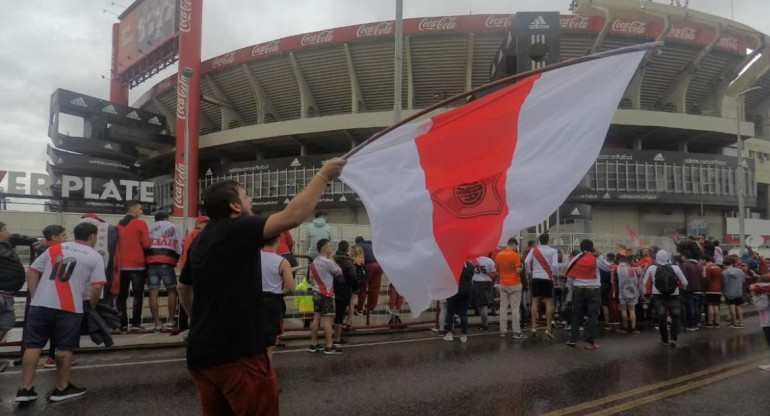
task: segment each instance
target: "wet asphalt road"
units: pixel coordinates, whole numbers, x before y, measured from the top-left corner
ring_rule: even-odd
[[[768,415],[770,374],[756,369],[758,363],[770,363],[770,353],[754,318],[748,319],[745,329],[702,330],[680,336],[680,348],[672,349],[659,345],[657,335],[651,332],[634,335],[610,333],[599,338],[602,348],[595,351],[565,347],[566,333],[557,329],[555,342],[540,337],[521,341],[500,338],[497,333],[473,334],[465,344],[444,342],[427,331],[349,337],[354,344],[338,356],[325,356],[302,351],[305,341],[292,341],[290,349],[275,356],[281,392],[282,415],[523,415],[547,414],[566,408],[566,412],[551,414],[639,414]],[[17,406],[12,402],[21,377],[16,367],[0,374],[0,414],[49,415],[184,415],[200,413],[194,386],[184,367],[182,348],[79,355],[82,363],[73,370],[73,382],[91,389],[84,398],[56,404],[47,403],[43,397],[28,406]],[[54,372],[39,370],[35,386],[42,395],[53,387]],[[573,407],[588,402],[582,409]]]

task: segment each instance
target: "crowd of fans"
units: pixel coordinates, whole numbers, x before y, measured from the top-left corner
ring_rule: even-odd
[[[490,316],[499,315],[499,336],[520,339],[539,336],[540,329],[547,340],[555,340],[554,331],[561,327],[567,332],[567,345],[574,348],[582,332],[586,349],[599,349],[599,332],[612,330],[611,321],[616,321],[616,331],[633,335],[654,327],[663,345],[677,347],[680,327],[687,331],[725,327],[744,329],[742,304],[753,301],[760,310],[762,322],[770,344],[770,304],[764,291],[770,288],[762,279],[770,272],[767,260],[750,249],[740,256],[723,254],[719,242],[702,236],[677,239],[675,254],[651,246],[635,252],[619,246],[617,253],[600,254],[589,239],[580,242],[580,249],[569,253],[549,245],[549,234],[543,234],[521,251],[515,237],[494,253],[466,261],[458,280],[458,294],[438,302],[440,313],[438,333],[446,342],[455,340],[455,326],[460,326],[460,342],[467,342],[469,309],[480,317],[479,332],[490,331]],[[113,227],[94,214],[84,214],[73,235],[60,225],[49,225],[42,232],[45,240],[9,233],[4,223],[0,223],[0,340],[14,324],[13,297],[23,286],[26,274],[13,248],[17,245],[29,245],[36,261],[29,270],[38,276],[66,274],[68,266],[45,252],[70,240],[92,247],[99,258],[98,271],[85,276],[75,300],[87,309],[89,299],[117,309],[117,333],[146,332],[141,315],[146,284],[154,330],[176,334],[189,329],[188,307],[180,308],[177,319],[177,270],[186,264],[192,243],[210,220],[205,215],[196,219],[195,228],[184,238],[165,212],[155,212],[152,227],[144,223],[141,203],[131,202],[126,205],[126,216]],[[341,354],[346,341],[341,334],[353,327],[354,316],[371,314],[377,307],[384,272],[375,257],[371,242],[357,236],[353,245],[341,240],[332,251],[331,232],[324,212],[318,212],[306,231],[309,262],[307,279],[312,298],[312,318],[305,321],[310,330],[310,351],[331,355]],[[275,347],[285,345],[281,340],[286,306],[284,296],[296,290],[298,262],[294,255],[294,241],[287,230],[261,242],[262,296],[259,320],[270,362]],[[49,354],[43,366],[66,373],[66,384],[58,384],[53,397],[71,398],[86,392],[68,382],[69,368],[77,362],[72,353],[78,343],[57,332],[43,332],[25,329],[25,345],[37,354],[50,338]],[[37,396],[31,382],[38,356],[25,357],[30,363],[16,401],[34,400]],[[392,316],[389,323],[400,324],[398,313],[404,300],[391,284],[386,309]],[[167,292],[167,318],[163,323],[157,302],[161,284]],[[729,319],[723,323],[719,306],[726,303]],[[55,309],[63,305],[60,300],[36,306]],[[134,301],[130,321],[126,303],[130,293]],[[96,299],[89,291],[89,282],[100,287]],[[32,311],[28,319],[39,319],[39,311]],[[34,300],[35,287],[28,288]],[[324,331],[321,343],[318,330]]]

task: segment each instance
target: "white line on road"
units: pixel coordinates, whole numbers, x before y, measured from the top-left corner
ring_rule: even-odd
[[[72,367],[73,371],[88,369],[95,369],[121,367],[139,365],[164,364],[171,363],[184,362],[187,358],[172,358],[174,359],[154,360],[138,361],[119,363],[104,364],[84,365],[79,365]],[[432,337],[420,338],[404,340],[384,341],[358,344],[351,344],[345,345],[344,349],[352,348],[409,343],[430,341],[432,340],[437,341],[443,339],[437,335]],[[295,349],[280,351],[276,351],[276,354],[300,353],[309,353],[306,348]],[[469,337],[483,336],[493,334],[498,332],[490,332],[481,334],[468,334]],[[55,369],[37,369],[36,373],[41,373],[55,371]],[[20,373],[17,371],[0,373],[0,377]]]

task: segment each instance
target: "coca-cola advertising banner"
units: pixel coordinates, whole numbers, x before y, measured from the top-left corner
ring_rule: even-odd
[[[167,42],[172,40],[176,34],[177,0],[138,0],[131,5],[120,17],[117,47],[117,69],[119,74],[124,72],[146,55]]]
[[[343,27],[296,35],[242,48],[210,59],[202,63],[201,69],[204,74],[251,61],[301,49],[394,36],[395,30],[395,21],[383,21]],[[515,25],[516,18],[514,14],[443,16],[435,17],[404,19],[404,35],[435,34],[462,32],[506,32]],[[617,36],[658,37],[664,28],[661,20],[650,20],[616,19],[611,22],[610,33]],[[688,43],[703,46],[710,44],[715,36],[714,29],[687,23],[673,23],[667,37],[667,42]],[[559,25],[562,33],[599,33],[604,26],[605,18],[600,16],[561,15]],[[722,36],[716,47],[721,50],[745,55],[747,43],[745,38],[727,33]],[[141,106],[152,98],[173,87],[177,82],[175,75],[150,88],[137,102],[137,106]],[[532,22],[525,22],[528,26]]]
[[[670,42],[685,43],[692,43],[702,47],[712,43],[716,35],[713,29],[689,23],[673,23],[666,35],[666,41]],[[647,21],[631,19],[619,19],[612,20],[610,28],[610,33],[614,35],[625,36],[643,36],[653,38],[660,36],[664,29],[664,25],[662,21]],[[723,34],[715,47],[726,51],[743,54],[745,53],[747,45],[745,39],[728,34]]]

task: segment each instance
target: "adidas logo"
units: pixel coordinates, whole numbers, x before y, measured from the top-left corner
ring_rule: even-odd
[[[296,157],[292,162],[291,161],[290,167],[297,167],[301,166],[301,164]]]
[[[288,204],[290,202],[289,198],[286,198],[283,202],[284,204]]]
[[[581,214],[578,208],[576,207],[571,211],[570,215],[575,216],[580,216]]]
[[[110,114],[116,115],[118,114],[116,110],[112,105],[108,105],[102,109],[102,113],[103,112]]]
[[[104,147],[104,149],[113,150],[113,146],[112,148],[111,144],[106,144]]]
[[[63,163],[63,162],[62,158],[58,158],[57,163],[59,164]]]
[[[152,124],[160,126],[161,124],[157,116],[155,116],[148,120],[149,125],[150,124]]]
[[[210,168],[206,171],[205,176],[212,176],[213,174],[212,170]]]
[[[513,37],[512,32],[508,32],[508,33],[506,41],[506,48],[508,48],[512,42],[513,41]]]
[[[531,22],[528,26],[530,30],[546,30],[551,28],[551,27],[545,20],[542,16],[539,16]]]
[[[346,202],[347,200],[347,198],[343,195],[339,200],[339,202]]]
[[[88,106],[85,101],[83,97],[78,97],[70,101],[70,104],[82,107],[86,107],[87,108]]]
[[[664,156],[660,153],[659,153],[655,155],[653,159],[654,162],[664,162],[665,160]]]
[[[141,119],[136,112],[137,111],[133,111],[126,115],[128,116],[125,117],[130,118],[136,120],[141,121]]]
[[[611,196],[607,191],[603,196],[602,198],[605,199],[611,199]]]

